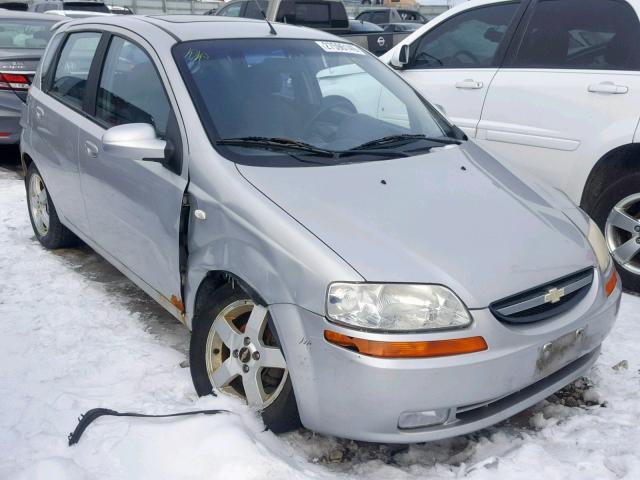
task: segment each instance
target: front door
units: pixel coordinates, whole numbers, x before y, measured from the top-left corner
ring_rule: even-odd
[[[149,55],[138,45],[122,37],[114,35],[110,40],[101,73],[96,83],[96,100],[92,119],[86,119],[81,123],[79,145],[82,173],[81,178],[93,239],[106,253],[126,268],[125,273],[131,273],[157,293],[156,298],[167,306],[167,301],[182,311],[179,255],[179,228],[182,200],[187,184],[186,167],[174,172],[157,162],[131,159],[103,150],[101,139],[107,129],[114,126],[133,123],[152,124],[159,138],[166,138],[171,127],[172,108],[159,73]],[[173,145],[181,148],[178,141]]]
[[[520,1],[510,1],[466,10],[445,20],[428,31],[411,45],[411,59],[403,73],[404,77],[426,98],[435,105],[443,107],[448,118],[470,136],[474,137],[485,97],[491,82],[496,73],[502,48],[509,40],[509,28],[519,16]]]
[[[477,141],[505,162],[526,168],[566,192],[576,203],[580,203],[582,190],[591,169],[597,160],[612,149],[632,142],[639,117],[640,93],[640,23],[634,10],[628,3],[618,0],[537,0],[523,22],[504,64],[492,82],[478,128]]]

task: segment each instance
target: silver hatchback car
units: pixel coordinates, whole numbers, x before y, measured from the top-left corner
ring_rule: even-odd
[[[601,234],[588,217],[560,193],[530,178],[526,184],[468,139],[391,70],[361,48],[323,32],[286,25],[218,17],[129,17],[85,19],[63,25],[51,40],[29,94],[21,143],[29,211],[37,239],[47,248],[62,247],[81,238],[192,330],[189,366],[199,395],[222,392],[244,398],[276,433],[302,425],[319,432],[366,441],[419,442],[463,434],[500,421],[546,397],[588,371],[617,316],[622,289]]]

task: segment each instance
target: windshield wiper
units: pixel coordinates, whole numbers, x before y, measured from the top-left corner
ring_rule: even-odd
[[[436,143],[443,145],[459,145],[462,141],[448,137],[430,137],[420,134],[402,134],[398,135],[391,135],[367,142],[354,148],[353,150],[365,150],[370,148],[374,148],[400,144],[401,145],[421,140]]]
[[[282,151],[291,150],[304,152],[327,157],[335,157],[337,153],[330,150],[324,149],[302,142],[290,139],[286,139],[273,137],[263,137],[254,136],[250,137],[245,137],[221,139],[216,142],[217,145],[235,146],[253,148],[259,148],[271,150]]]
[[[277,151],[295,151],[317,155],[324,157],[337,159],[349,156],[362,154],[389,157],[408,157],[406,153],[394,150],[362,149],[358,147],[348,150],[340,151],[325,149],[302,142],[290,139],[271,137],[262,137],[254,136],[252,137],[245,137],[221,139],[216,142],[217,145],[237,146],[251,148],[259,148]]]

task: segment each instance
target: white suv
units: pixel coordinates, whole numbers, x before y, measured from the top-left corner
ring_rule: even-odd
[[[640,0],[476,0],[459,5],[426,24],[381,58],[395,68],[421,93],[435,104],[443,107],[449,118],[486,149],[512,166],[523,166],[562,190],[591,215],[605,232],[608,244],[618,264],[626,288],[640,292],[640,104]]]

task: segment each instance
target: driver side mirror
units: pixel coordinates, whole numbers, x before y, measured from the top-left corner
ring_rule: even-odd
[[[402,44],[399,49],[394,50],[390,63],[392,67],[399,69],[405,68],[409,62],[410,54],[410,49],[409,51],[410,46],[407,44]]]
[[[153,161],[165,164],[167,144],[166,140],[158,139],[154,126],[150,124],[142,123],[131,123],[112,127],[105,132],[102,137],[102,145],[104,152],[118,156],[135,160]]]

